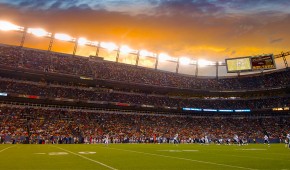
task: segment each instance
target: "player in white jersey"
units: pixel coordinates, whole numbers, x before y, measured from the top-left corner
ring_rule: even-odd
[[[264,137],[264,144],[268,143],[266,144],[270,145],[269,140],[269,138],[266,134]]]
[[[288,141],[288,143],[287,143],[289,150],[290,148],[290,135],[289,132],[286,136],[286,137]]]
[[[227,145],[231,145],[231,139],[229,137],[227,140],[226,138],[226,143]]]
[[[233,141],[235,144],[239,144],[239,139],[238,135],[235,134],[233,139],[235,140]]]
[[[176,134],[173,139],[173,143],[176,144],[178,144],[179,143],[178,138],[178,134]]]
[[[105,146],[108,146],[109,142],[109,135],[107,135],[109,134],[105,135],[104,142]]]
[[[209,140],[207,136],[205,136],[204,139],[204,144],[208,144],[207,145],[209,144]]]

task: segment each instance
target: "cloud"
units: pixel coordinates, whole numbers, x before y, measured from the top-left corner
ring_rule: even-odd
[[[284,39],[282,38],[279,38],[275,39],[270,39],[269,41],[271,44],[278,43],[282,42]]]
[[[152,16],[153,15],[177,15],[198,17],[202,17],[205,15],[209,15],[217,17],[226,15],[230,15],[239,13],[246,14],[250,12],[252,13],[256,13],[268,11],[281,11],[285,13],[290,13],[290,1],[286,0],[274,0],[276,1],[268,0],[218,0],[145,0],[141,1],[121,0],[100,0],[96,1],[90,0],[21,0],[2,0],[0,4],[4,4],[9,5],[20,8],[23,10],[49,10],[53,9],[64,10],[72,8],[76,8],[98,10],[105,10],[114,12],[121,12],[133,15],[139,15],[139,14]]]
[[[169,1],[165,0],[162,0],[158,5],[156,8],[156,12],[161,15],[163,14],[172,15],[180,14],[183,15],[206,15],[204,14],[211,15],[216,14],[224,11],[225,9],[226,8],[222,7],[215,3],[209,2],[211,1],[201,0],[192,1],[184,0],[173,0]]]
[[[290,39],[289,31],[290,29],[290,14],[273,10],[252,12],[248,10],[242,10],[242,8],[254,9],[255,7],[242,5],[247,1],[222,0],[197,0],[193,1],[185,0],[166,0],[130,1],[126,0],[112,1],[64,0],[63,1],[57,0],[48,1],[44,0],[14,0],[13,3],[3,3],[6,1],[1,1],[0,6],[0,19],[8,20],[22,26],[33,27],[41,27],[51,32],[63,32],[75,37],[85,37],[93,41],[112,41],[118,44],[124,44],[136,49],[145,49],[155,52],[165,52],[173,56],[189,56],[196,57],[201,56],[208,59],[212,58],[217,59],[227,56],[232,57],[249,55],[263,53],[274,53],[289,50],[289,42],[285,41]],[[268,1],[262,1],[268,5],[273,2]],[[272,46],[271,41],[276,45],[274,49]],[[277,37],[270,40],[269,37]],[[243,7],[238,7],[239,3]],[[284,40],[279,40],[281,36]],[[23,6],[19,5],[23,2]]]

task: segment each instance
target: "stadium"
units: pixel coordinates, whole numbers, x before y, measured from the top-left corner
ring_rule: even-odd
[[[81,37],[73,37],[67,34],[47,31],[38,27],[33,28],[21,26],[5,21],[0,21],[0,34],[17,34],[20,38],[16,44],[0,43],[0,152],[1,168],[6,169],[285,169],[289,169],[290,143],[290,71],[288,64],[290,52],[282,52],[275,54],[263,54],[234,58],[227,58],[222,61],[210,61],[181,57],[172,57],[164,53],[156,53],[145,50],[136,50],[124,45],[120,46],[110,42],[91,41]],[[46,50],[25,46],[26,40],[32,37],[49,40]],[[58,40],[73,45],[73,50],[67,53],[52,51]],[[78,55],[78,49],[83,46],[91,47],[92,51],[83,55]],[[170,62],[171,69],[162,70],[164,62]],[[147,59],[151,61],[148,68],[144,64]],[[190,67],[190,71],[184,71],[186,67]],[[205,71],[210,75],[204,75]]]

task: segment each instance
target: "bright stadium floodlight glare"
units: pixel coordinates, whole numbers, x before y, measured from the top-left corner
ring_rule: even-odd
[[[139,53],[140,56],[145,57],[156,57],[156,54],[152,52],[150,52],[146,50],[140,50]]]
[[[99,44],[99,42],[95,41],[93,41],[89,44],[93,46],[98,46]]]
[[[13,30],[15,31],[24,30],[22,29],[23,27],[18,26],[6,21],[0,21],[0,30],[5,31],[9,31]]]
[[[203,67],[208,66],[206,65],[210,65],[210,62],[202,59],[199,59],[198,62],[198,66]]]
[[[189,58],[185,57],[181,57],[180,59],[179,57],[179,63],[182,65],[189,65],[191,61]]]
[[[72,37],[66,34],[60,33],[56,33],[54,37],[56,39],[63,41],[75,41],[75,38]]]
[[[160,53],[158,56],[158,60],[162,62],[165,61],[170,60],[171,57],[168,55],[164,53]]]
[[[41,28],[28,28],[27,33],[29,33],[39,37],[43,37],[46,36],[50,37],[51,35],[52,34],[48,32]]]
[[[112,51],[117,49],[119,47],[115,44],[110,42],[109,43],[103,42],[101,42],[100,46],[103,48],[107,49],[108,51]]]
[[[85,45],[90,42],[85,38],[82,37],[77,39],[79,40],[77,41],[78,45]]]
[[[124,46],[121,46],[120,51],[121,53],[128,54],[133,51],[131,48],[126,45],[122,45]]]

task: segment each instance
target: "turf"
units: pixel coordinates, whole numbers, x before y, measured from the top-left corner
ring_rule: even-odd
[[[132,169],[145,170],[156,169],[160,170],[181,169],[232,169],[269,169],[290,170],[290,150],[281,144],[273,144],[269,147],[263,144],[254,144],[246,146],[207,145],[191,144],[182,144],[178,145],[168,144],[113,144],[106,146],[99,144],[53,145],[7,145],[0,145],[0,161],[1,159],[0,169],[55,169],[94,169],[116,169],[125,170]]]

